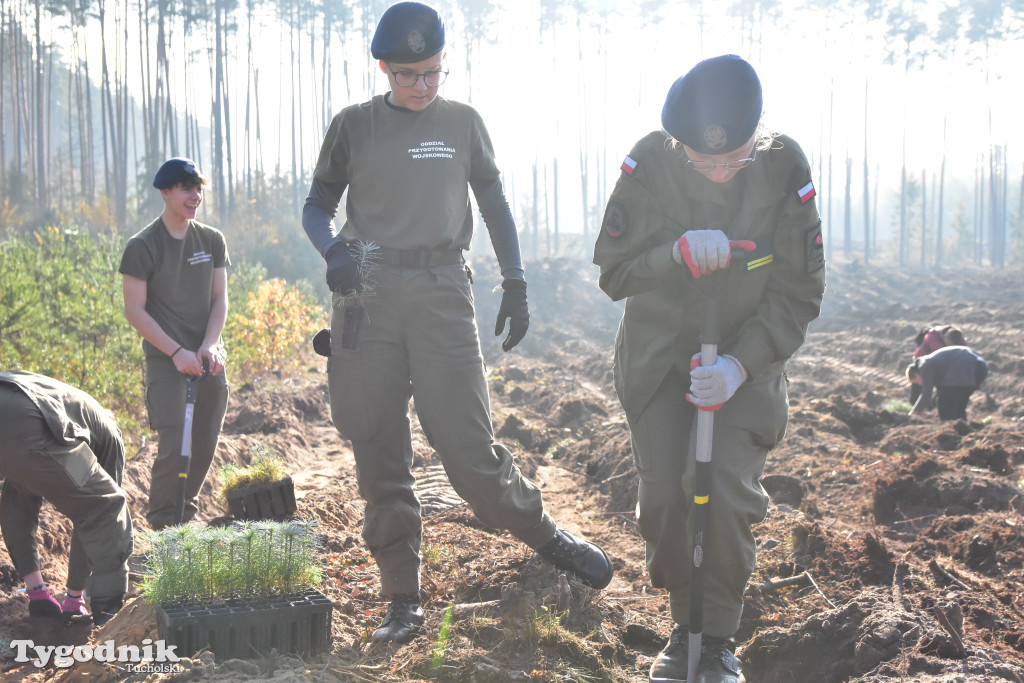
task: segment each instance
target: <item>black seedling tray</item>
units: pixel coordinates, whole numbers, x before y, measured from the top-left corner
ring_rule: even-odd
[[[245,659],[266,657],[274,647],[279,653],[314,654],[329,652],[332,644],[331,625],[333,610],[332,601],[318,590],[310,590],[301,593],[223,605],[157,606],[158,636],[168,645],[178,646],[174,653],[180,657],[191,657],[207,646],[214,654],[218,663],[232,658]]]
[[[254,521],[287,517],[296,511],[297,507],[294,492],[294,487],[291,477],[286,477],[278,481],[229,491],[226,496],[232,516],[237,519]]]

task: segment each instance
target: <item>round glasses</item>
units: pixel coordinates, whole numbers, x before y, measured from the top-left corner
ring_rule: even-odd
[[[686,162],[692,168],[699,171],[713,171],[715,167],[721,166],[728,170],[736,170],[744,168],[752,163],[756,160],[756,147],[750,157],[720,162],[715,162],[704,160],[695,160],[687,159]]]
[[[427,87],[437,87],[444,83],[449,72],[445,71],[437,70],[420,73],[405,70],[395,71],[388,64],[388,69],[395,79],[396,84],[401,87],[414,87],[421,77]]]

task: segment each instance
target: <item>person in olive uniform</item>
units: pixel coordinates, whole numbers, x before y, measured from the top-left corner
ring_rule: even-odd
[[[83,593],[89,594],[94,624],[101,625],[122,607],[128,584],[127,560],[133,549],[132,524],[124,492],[120,486],[124,463],[124,447],[121,434],[112,416],[91,395],[55,379],[29,372],[14,370],[0,373],[0,476],[4,479],[0,497],[0,528],[17,573],[23,578],[30,601],[29,612],[32,617],[61,617],[87,622],[89,617]],[[37,538],[39,512],[43,498],[73,522],[65,597],[61,603],[52,597],[42,577]]]
[[[507,530],[555,564],[598,589],[609,584],[614,569],[603,549],[559,529],[545,510],[539,488],[522,476],[508,449],[494,442],[488,393],[476,324],[470,274],[462,253],[469,247],[473,228],[469,189],[478,201],[504,280],[495,336],[510,328],[501,347],[508,352],[525,336],[529,322],[526,286],[515,224],[503,192],[491,142],[480,115],[470,106],[440,97],[437,90],[447,76],[444,21],[434,8],[416,1],[391,5],[380,18],[371,46],[372,55],[389,81],[390,91],[338,113],[325,136],[302,217],[303,230],[327,262],[326,280],[335,297],[329,350],[322,335],[314,345],[328,357],[328,380],[333,421],[341,435],[353,443],[360,493],[366,502],[363,536],[381,571],[381,588],[391,605],[373,640],[404,642],[414,637],[425,618],[420,603],[420,556],[422,521],[411,469],[413,458],[408,410],[411,395],[427,440],[440,456],[452,486],[487,526]],[[365,286],[353,252],[359,242],[375,244],[380,263],[372,276],[374,295],[362,297],[361,309],[352,304]],[[331,222],[347,187],[345,222],[337,232]]]
[[[663,128],[639,140],[623,163],[595,246],[594,263],[600,267],[600,286],[613,300],[627,300],[615,342],[614,381],[631,430],[633,454],[639,473],[638,527],[646,543],[646,563],[654,586],[667,589],[674,625],[669,641],[650,669],[650,681],[683,681],[687,675],[691,556],[689,523],[694,496],[696,410],[715,410],[711,488],[703,615],[703,642],[698,683],[728,683],[743,680],[733,638],[739,624],[744,588],[755,564],[755,542],[750,528],[765,517],[769,499],[759,482],[768,452],[782,439],[788,419],[785,361],[802,345],[809,322],[818,316],[826,282],[821,229],[808,162],[796,142],[783,134],[767,134],[761,126],[762,100],[760,81],[751,65],[733,54],[701,61],[670,87],[662,112]],[[716,364],[691,369],[692,357],[701,350],[702,306],[714,294],[721,330]],[[742,259],[731,251],[731,241],[751,250]]]
[[[987,364],[981,355],[966,345],[944,346],[929,354],[916,358],[906,369],[907,379],[921,391],[909,414],[918,415],[934,405],[941,421],[967,419],[966,411],[971,395],[978,390],[988,375]],[[933,400],[933,390],[936,395]]]
[[[124,308],[127,320],[142,335],[145,358],[146,403],[151,427],[158,432],[158,452],[152,468],[147,520],[155,531],[175,523],[179,481],[178,473],[184,429],[187,377],[208,375],[198,383],[191,437],[191,458],[182,523],[194,518],[199,509],[198,496],[214,456],[225,414],[229,393],[221,335],[228,313],[227,273],[228,253],[223,233],[195,220],[207,182],[190,159],[176,157],[163,162],[152,183],[160,192],[165,205],[161,216],[128,240],[118,271],[123,275]]]

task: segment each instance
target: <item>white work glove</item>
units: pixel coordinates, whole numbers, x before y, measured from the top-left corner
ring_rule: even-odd
[[[700,354],[695,354],[693,360],[697,362],[690,371],[691,381],[690,392],[686,396],[688,401],[704,410],[716,410],[730,398],[747,378],[747,371],[737,359],[729,355],[718,356],[715,363],[709,366],[699,366]]]
[[[685,263],[689,268],[694,278],[698,278],[703,274],[708,274],[716,270],[728,267],[730,260],[730,243],[728,238],[722,230],[689,230],[681,236],[673,248],[673,259],[680,264]]]

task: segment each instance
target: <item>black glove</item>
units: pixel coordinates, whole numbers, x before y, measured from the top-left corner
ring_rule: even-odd
[[[502,344],[502,349],[507,352],[516,346],[524,337],[528,329],[530,320],[526,291],[527,284],[524,280],[513,278],[506,278],[502,284],[503,294],[495,326],[495,336],[499,336],[504,331],[506,319],[510,319],[508,334]]]
[[[346,294],[352,291],[361,292],[362,289],[358,267],[346,243],[338,242],[329,248],[325,255],[325,259],[327,263],[326,282],[331,291]]]
[[[324,328],[315,334],[312,340],[312,347],[317,354],[324,357],[329,357],[332,355],[331,340],[331,330],[328,328]]]

